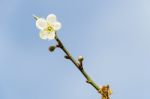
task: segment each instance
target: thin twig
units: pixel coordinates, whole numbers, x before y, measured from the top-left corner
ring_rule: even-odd
[[[84,76],[89,84],[91,84],[98,92],[100,88],[97,84],[96,84],[86,72],[84,69],[80,69],[80,65],[81,66],[72,56],[69,52],[64,46],[62,42],[60,40],[56,34],[56,37],[55,38],[60,47],[69,58],[72,62],[80,71]]]
[[[99,93],[101,94],[102,98],[103,99],[110,99],[110,97],[108,96],[110,96],[112,92],[109,88],[109,85],[100,87],[97,85],[87,73],[84,69],[83,66],[82,62],[78,60],[79,61],[76,61],[65,47],[61,41],[58,37],[56,33],[55,40],[56,40],[58,44],[57,47],[58,47],[63,50],[66,55],[65,54],[66,59],[70,59],[71,61],[76,67],[83,75],[86,79],[86,82],[95,88],[98,92]]]

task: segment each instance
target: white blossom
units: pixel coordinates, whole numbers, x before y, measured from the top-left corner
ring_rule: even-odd
[[[46,19],[42,18],[38,18],[36,21],[36,27],[41,30],[40,31],[39,35],[41,39],[45,39],[46,41],[46,39],[51,40],[55,38],[55,34],[57,30],[58,31],[61,27],[61,24],[58,20],[57,22],[57,18],[56,15],[52,14],[49,14]]]

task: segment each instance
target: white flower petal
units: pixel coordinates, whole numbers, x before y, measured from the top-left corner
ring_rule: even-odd
[[[52,32],[48,33],[48,37],[47,35],[48,40],[52,40],[55,39],[55,32]]]
[[[62,26],[60,22],[56,22],[52,24],[53,27],[55,31],[59,30]]]
[[[56,22],[57,19],[55,14],[49,14],[46,19],[49,24]]]
[[[42,18],[39,18],[36,22],[36,27],[41,30],[42,30],[46,28],[47,28],[48,25],[46,20]]]
[[[45,41],[48,37],[48,32],[46,31],[41,31],[39,34],[39,35],[41,39],[45,39]]]

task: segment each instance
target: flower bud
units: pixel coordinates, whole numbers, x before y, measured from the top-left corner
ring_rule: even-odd
[[[106,95],[111,95],[112,94],[112,90],[109,88],[109,85],[104,86],[100,87],[99,92],[100,93],[102,94],[102,97],[106,97],[104,96]],[[103,99],[104,98],[102,98],[102,99]]]
[[[84,60],[83,56],[79,56],[78,59],[79,62],[82,62]]]
[[[50,52],[53,52],[55,50],[56,46],[50,46],[49,49]]]
[[[70,59],[70,57],[66,55],[63,57],[66,59]]]

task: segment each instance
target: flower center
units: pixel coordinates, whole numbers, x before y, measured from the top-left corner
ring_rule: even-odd
[[[47,30],[50,34],[50,32],[54,32],[54,28],[53,27],[49,25],[47,28]]]

